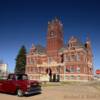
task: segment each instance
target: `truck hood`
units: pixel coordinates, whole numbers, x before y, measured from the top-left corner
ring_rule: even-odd
[[[36,85],[40,85],[41,83],[39,81],[35,80],[28,80],[28,82],[31,86]]]

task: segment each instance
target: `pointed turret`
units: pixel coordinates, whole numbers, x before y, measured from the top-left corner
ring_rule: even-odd
[[[32,54],[36,51],[36,49],[34,45],[35,44],[32,44],[32,48],[31,48],[29,53]]]
[[[89,35],[86,40],[86,41],[85,45],[86,49],[91,50],[91,41],[89,37]]]

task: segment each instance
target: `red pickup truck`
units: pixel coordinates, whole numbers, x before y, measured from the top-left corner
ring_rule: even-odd
[[[0,92],[11,93],[15,93],[19,96],[27,95],[37,93],[41,93],[41,86],[40,82],[33,80],[35,81],[28,80],[28,78],[27,74],[9,74],[7,80],[0,80]]]

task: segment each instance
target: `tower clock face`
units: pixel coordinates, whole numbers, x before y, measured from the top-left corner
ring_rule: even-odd
[[[54,32],[52,30],[50,33],[50,37],[53,37],[54,36]]]

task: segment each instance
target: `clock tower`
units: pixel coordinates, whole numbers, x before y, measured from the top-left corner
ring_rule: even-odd
[[[63,26],[61,22],[56,18],[50,22],[48,22],[48,26],[47,37],[47,45],[46,46],[47,50],[47,54],[49,57],[53,57],[56,56],[56,58],[58,54],[58,50],[63,46]]]

